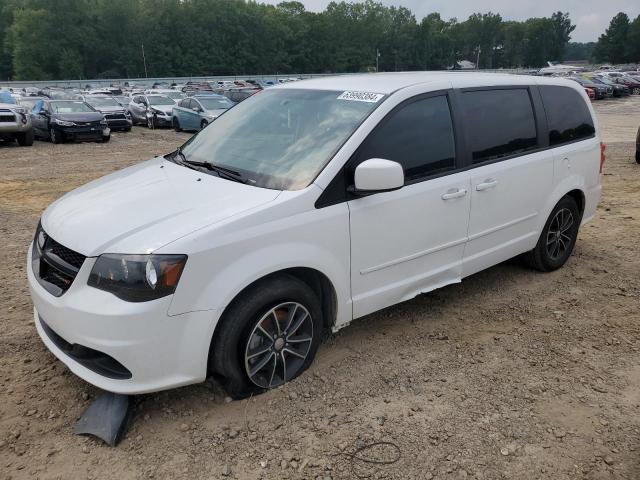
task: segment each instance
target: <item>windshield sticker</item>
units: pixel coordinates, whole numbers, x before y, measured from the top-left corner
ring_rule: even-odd
[[[346,91],[336,98],[339,100],[357,101],[371,103],[376,103],[385,96],[383,94],[368,92],[350,91]]]

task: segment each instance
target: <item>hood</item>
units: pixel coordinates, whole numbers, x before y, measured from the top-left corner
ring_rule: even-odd
[[[127,168],[94,181],[68,193],[49,206],[42,215],[42,224],[45,231],[59,243],[86,256],[95,256],[105,253],[122,253],[137,254],[150,253],[167,244],[202,227],[216,223],[250,209],[258,207],[277,198],[280,191],[260,188],[231,181],[184,167],[160,157],[132,167]]]
[[[161,111],[168,115],[171,115],[172,113],[173,108],[178,105],[173,104],[175,105],[150,105],[150,107],[149,108]]]
[[[96,106],[92,108],[94,108],[100,112],[103,113],[124,113],[125,109],[121,106]]]
[[[205,110],[204,113],[205,116],[209,116],[216,117],[216,118],[225,112],[226,112],[227,109],[214,109],[210,110]]]
[[[102,112],[82,112],[78,113],[56,113],[51,116],[55,118],[66,121],[77,122],[91,122],[100,121],[104,118]]]

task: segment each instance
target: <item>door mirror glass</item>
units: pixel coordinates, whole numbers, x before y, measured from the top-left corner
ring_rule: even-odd
[[[397,162],[389,160],[375,158],[364,161],[356,167],[354,178],[355,188],[356,192],[375,192],[395,190],[401,188],[404,184],[404,171],[402,166]]]

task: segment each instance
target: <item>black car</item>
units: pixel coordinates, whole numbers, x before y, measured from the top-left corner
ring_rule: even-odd
[[[110,140],[110,130],[104,116],[83,101],[73,100],[44,100],[36,103],[31,113],[31,117],[35,136],[41,138],[49,139],[54,143],[60,143],[65,140],[94,141],[106,142]]]
[[[117,130],[126,131],[130,131],[132,127],[132,121],[129,111],[122,106],[113,96],[99,95],[86,95],[83,100],[96,110],[103,114],[106,121],[107,121],[109,128],[113,131]]]
[[[596,84],[587,79],[583,77],[575,76],[577,77],[568,77],[568,79],[572,80],[578,83],[584,87],[594,90],[596,100],[605,99],[603,98],[611,97],[613,93],[613,89],[604,85],[600,84]]]
[[[592,80],[594,83],[601,84],[612,87],[613,89],[613,96],[616,97],[629,96],[630,92],[629,88],[625,85],[617,84],[605,78],[601,77],[593,77]]]

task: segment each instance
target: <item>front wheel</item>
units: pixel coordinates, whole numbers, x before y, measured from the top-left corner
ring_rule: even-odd
[[[563,266],[571,255],[577,239],[581,216],[577,203],[572,197],[565,196],[558,203],[552,211],[545,225],[535,248],[525,255],[525,260],[531,267],[544,272],[553,271]]]
[[[213,339],[209,360],[210,371],[223,377],[223,383],[230,396],[237,399],[278,387],[300,375],[312,362],[320,342],[323,322],[322,313],[319,300],[313,290],[305,283],[290,275],[280,275],[259,282],[237,298],[227,309]]]
[[[105,136],[103,136],[101,140],[102,143],[106,143],[110,141],[111,136],[109,135]]]
[[[154,129],[155,127],[155,118],[152,116],[148,116],[147,119],[147,127],[150,129]]]
[[[179,133],[182,129],[180,125],[179,120],[177,117],[173,117],[173,122],[172,120],[174,130]]]
[[[636,95],[640,95],[640,87],[634,87],[632,91],[632,93]]]
[[[202,130],[207,127],[208,123],[206,120],[202,120],[201,122],[200,129]]]
[[[29,130],[29,131],[19,134],[17,137],[18,144],[21,146],[32,146],[34,142],[34,133],[33,129]]]
[[[58,133],[54,128],[50,128],[50,133],[49,131],[51,141],[53,144],[57,144],[61,143],[62,139],[62,134]]]

